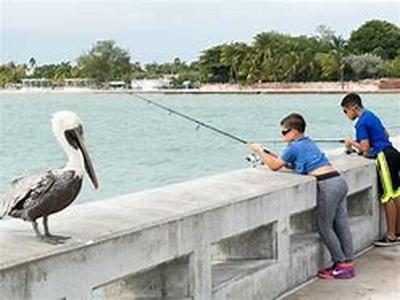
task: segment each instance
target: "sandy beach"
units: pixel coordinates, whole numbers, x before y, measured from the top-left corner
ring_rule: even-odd
[[[395,78],[393,79],[388,79],[353,81],[348,81],[343,83],[339,82],[280,82],[262,83],[251,85],[227,84],[204,84],[198,88],[188,89],[152,89],[147,90],[125,89],[104,89],[67,87],[45,88],[35,88],[5,89],[0,89],[0,93],[101,93],[149,93],[172,94],[265,94],[276,94],[316,93],[320,94],[339,93],[353,92],[368,93],[400,93],[400,79]]]

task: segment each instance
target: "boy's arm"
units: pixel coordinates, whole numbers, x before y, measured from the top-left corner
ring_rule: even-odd
[[[368,154],[370,147],[369,139],[361,140],[359,144],[357,141],[350,139],[346,139],[345,142],[345,147],[348,148],[354,147],[355,148],[359,151],[358,152],[365,156],[366,155]]]
[[[367,126],[367,124],[361,124],[357,125],[357,123],[355,127],[356,131],[356,140],[348,139],[345,140],[345,145],[348,149],[353,147],[357,149],[358,153],[364,156],[367,156],[369,152],[370,148],[370,144],[369,140],[370,136]]]
[[[280,169],[286,165],[284,161],[283,161],[276,155],[272,153],[266,153],[261,145],[255,143],[251,143],[247,145],[252,151],[256,153],[264,164],[265,165],[267,165],[270,169],[275,171]]]

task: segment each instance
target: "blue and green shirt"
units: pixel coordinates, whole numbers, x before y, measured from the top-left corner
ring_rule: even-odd
[[[355,133],[357,142],[361,142],[363,140],[368,140],[370,144],[370,156],[376,156],[380,152],[387,148],[393,146],[385,133],[385,129],[382,123],[378,117],[372,112],[368,110],[364,110],[358,119],[355,125]]]

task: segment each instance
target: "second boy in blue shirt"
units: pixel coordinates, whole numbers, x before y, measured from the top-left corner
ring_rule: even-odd
[[[398,150],[394,148],[389,140],[389,136],[382,123],[378,117],[372,112],[364,108],[362,102],[361,97],[356,93],[349,93],[342,99],[341,104],[343,111],[350,120],[357,120],[355,126],[356,136],[356,140],[348,139],[344,142],[346,147],[354,147],[363,155],[370,158],[376,158],[378,174],[378,186],[379,196],[385,210],[387,231],[384,237],[380,240],[375,242],[375,246],[392,246],[400,244],[400,154]]]

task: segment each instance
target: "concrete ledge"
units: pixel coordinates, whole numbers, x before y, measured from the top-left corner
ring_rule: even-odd
[[[272,299],[315,275],[318,265],[327,259],[318,240],[312,237],[315,232],[312,226],[302,226],[312,223],[316,198],[316,181],[313,177],[295,175],[287,172],[270,172],[263,169],[250,169],[237,171],[101,201],[73,206],[49,219],[54,234],[71,235],[72,239],[64,245],[52,246],[40,243],[35,238],[29,224],[16,220],[8,220],[0,223],[0,295],[5,299],[91,299],[93,290],[104,299],[174,298],[201,299]],[[366,159],[341,155],[332,158],[333,163],[345,176],[350,188],[349,198],[356,197],[348,211],[355,216],[351,221],[351,228],[354,233],[356,248],[360,250],[366,247],[378,236],[379,224],[379,208],[376,199],[376,180],[374,162]]]

